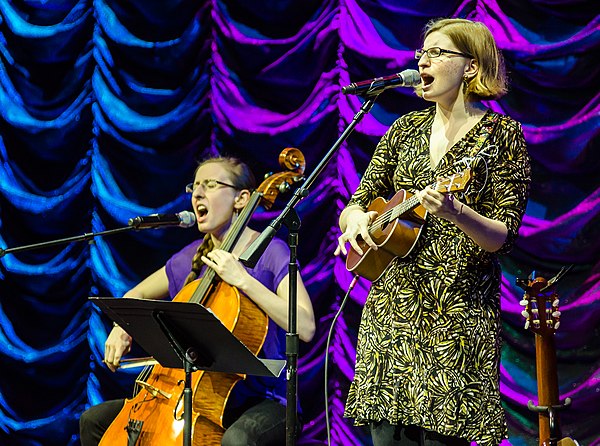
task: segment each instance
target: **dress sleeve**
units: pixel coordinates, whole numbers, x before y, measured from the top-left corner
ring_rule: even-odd
[[[517,237],[527,203],[531,178],[530,161],[521,125],[512,119],[505,117],[500,121],[496,136],[492,142],[497,145],[498,153],[496,162],[491,163],[490,179],[491,197],[491,208],[485,213],[487,217],[503,222],[507,226],[508,232],[507,238],[503,246],[496,252],[503,254],[510,251]]]
[[[376,197],[385,197],[394,191],[393,184],[393,177],[397,164],[403,118],[399,118],[390,127],[382,137],[378,143],[372,158],[363,176],[357,189],[349,201],[348,206],[353,205],[360,205],[365,211]]]

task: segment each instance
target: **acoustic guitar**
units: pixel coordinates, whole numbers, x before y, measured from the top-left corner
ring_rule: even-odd
[[[528,408],[539,414],[539,446],[579,446],[576,441],[567,437],[562,438],[559,423],[558,412],[570,406],[571,398],[566,398],[562,404],[559,400],[558,383],[556,364],[556,351],[554,339],[554,335],[560,324],[559,298],[555,289],[555,283],[569,270],[564,268],[554,278],[547,280],[542,277],[535,278],[533,272],[528,281],[517,279],[517,284],[526,291],[520,304],[526,308],[521,312],[525,319],[525,329],[532,331],[535,335],[537,388],[538,392],[538,405],[534,405],[532,401],[528,400]]]
[[[427,212],[419,203],[417,196],[405,190],[400,190],[388,201],[380,197],[374,200],[368,208],[368,211],[377,211],[379,215],[368,227],[369,234],[379,249],[374,250],[361,239],[356,240],[363,252],[363,256],[359,254],[351,247],[346,258],[346,268],[350,271],[372,281],[378,279],[393,259],[397,257],[405,258],[415,246],[426,218]],[[468,185],[471,179],[470,168],[448,177],[439,178],[432,188],[439,192],[446,193],[463,191]]]

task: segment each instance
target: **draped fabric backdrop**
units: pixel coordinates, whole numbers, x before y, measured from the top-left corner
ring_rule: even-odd
[[[445,16],[466,17],[486,22],[503,50],[512,83],[510,94],[489,106],[522,122],[534,168],[531,198],[516,249],[502,259],[504,270],[502,297],[504,341],[500,382],[513,445],[536,445],[537,416],[526,409],[528,399],[536,400],[534,335],[525,330],[516,278],[526,278],[533,270],[548,279],[566,265],[574,264],[573,270],[558,284],[563,318],[556,337],[560,394],[573,399],[572,407],[560,414],[565,433],[585,445],[600,445],[600,249],[599,110],[600,2],[593,0],[468,0],[462,1],[260,0],[0,0],[0,247],[6,249],[86,234],[85,241],[5,253],[0,266],[0,445],[78,445],[78,417],[84,409],[105,399],[130,394],[137,371],[110,373],[101,363],[109,321],[89,300],[87,296],[118,296],[163,264],[170,255],[198,235],[195,229],[164,228],[93,237],[88,234],[127,226],[129,218],[156,212],[171,213],[191,208],[184,190],[199,159],[217,153],[235,155],[250,163],[257,176],[281,170],[276,160],[283,147],[297,147],[305,154],[310,174],[360,108],[361,99],[340,94],[341,85],[417,67],[412,52],[420,45],[422,28],[429,19]],[[398,115],[428,106],[408,89],[387,90],[339,150],[296,209],[300,217],[299,258],[318,318],[316,339],[302,347],[299,371],[299,393],[307,423],[298,444],[326,444],[324,380],[326,337],[352,276],[333,254],[338,234],[337,217],[364,172],[377,140]],[[367,432],[341,416],[352,374],[358,323],[369,284],[361,278],[334,327],[329,351],[328,384],[332,444],[370,444]],[[262,229],[279,213],[289,196],[280,197],[276,208],[256,213],[254,227]],[[285,227],[277,235],[286,240]]]

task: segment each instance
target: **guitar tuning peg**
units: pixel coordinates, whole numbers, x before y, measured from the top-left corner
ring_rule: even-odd
[[[528,301],[525,299],[523,299],[518,303],[522,306],[526,306],[528,305]]]
[[[521,313],[521,315],[528,319],[530,318],[530,315],[528,311],[527,310],[523,310]]]
[[[552,312],[552,316],[556,318],[560,317],[561,313],[561,312],[557,310],[557,311]]]

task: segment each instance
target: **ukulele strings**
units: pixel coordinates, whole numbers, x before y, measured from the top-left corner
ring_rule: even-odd
[[[385,212],[374,220],[370,227],[377,227],[381,224],[382,225],[387,224],[394,218],[396,218],[402,215],[409,210],[415,205],[418,200],[416,193],[408,199],[397,205]],[[430,185],[434,190],[438,190],[442,182],[439,178],[436,182]],[[447,192],[451,191],[452,180],[448,185]],[[451,177],[454,178],[455,174]]]
[[[379,224],[383,225],[384,223],[388,223],[392,220],[392,216],[398,211],[397,217],[403,214],[411,208],[418,200],[415,194],[407,200],[383,213],[381,216],[377,217],[374,221],[371,226],[379,226]]]
[[[408,199],[390,209],[382,214],[381,216],[377,217],[371,225],[371,227],[385,224],[389,223],[392,219],[402,215],[409,210],[415,205],[418,200],[417,195],[415,194]],[[439,180],[429,186],[436,190],[438,189],[440,182]],[[395,214],[395,217],[391,217]]]

